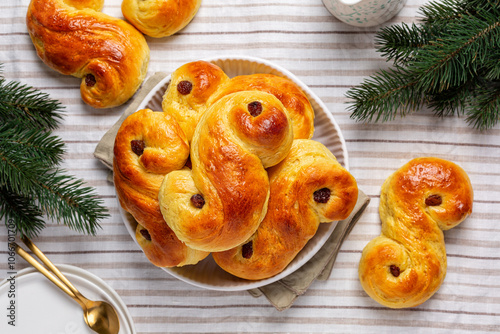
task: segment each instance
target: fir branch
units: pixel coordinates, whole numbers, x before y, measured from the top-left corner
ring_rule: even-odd
[[[39,187],[36,190],[36,197],[40,206],[50,219],[61,220],[66,225],[72,229],[89,234],[94,235],[99,227],[98,221],[108,216],[107,211],[102,205],[102,200],[97,197],[93,188],[84,186],[84,182],[72,176],[66,175],[63,170],[56,169],[39,177],[37,183]]]
[[[3,122],[12,121],[21,118],[27,127],[33,127],[39,129],[56,129],[62,116],[61,112],[63,108],[60,102],[50,98],[48,94],[39,91],[32,87],[27,86],[15,81],[6,82],[4,78],[0,76],[0,120]]]
[[[20,235],[35,236],[45,227],[44,217],[60,222],[75,230],[94,235],[99,227],[99,221],[109,216],[105,207],[92,188],[84,185],[83,181],[67,174],[57,166],[63,161],[64,142],[50,131],[58,126],[62,109],[61,104],[57,101],[31,87],[15,82],[6,83],[4,79],[0,77],[0,218],[12,219]]]
[[[14,222],[18,233],[31,237],[38,235],[45,226],[45,222],[42,218],[43,212],[34,203],[33,198],[14,192],[6,186],[0,186],[0,219],[6,217],[6,222],[10,219]]]
[[[466,119],[467,123],[478,129],[483,130],[490,128],[497,124],[500,120],[500,81],[493,85],[484,85],[475,91],[475,99],[468,112],[468,116]]]
[[[394,119],[398,113],[403,116],[425,104],[432,108],[437,116],[460,114],[468,114],[467,123],[479,129],[487,129],[497,124],[500,112],[496,87],[500,80],[500,0],[444,0],[440,3],[432,2],[421,8],[424,18],[420,24],[383,27],[376,36],[377,50],[394,63],[394,69],[387,71],[379,71],[359,85],[350,89],[345,95],[350,98],[348,110],[352,111],[351,117],[360,120],[376,121],[380,120],[385,121]]]
[[[345,96],[355,101],[347,108],[353,112],[351,116],[359,120],[374,121],[384,121],[393,120],[398,112],[402,116],[414,111],[420,107],[422,103],[423,93],[419,92],[415,89],[417,82],[413,74],[402,67],[397,67],[394,69],[382,70],[365,80],[360,86],[350,89]]]

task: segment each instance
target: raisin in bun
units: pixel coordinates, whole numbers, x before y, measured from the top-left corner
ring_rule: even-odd
[[[212,254],[215,261],[222,269],[238,277],[251,280],[265,279],[281,273],[316,233],[320,223],[341,220],[347,218],[353,209],[357,200],[358,192],[357,184],[353,176],[339,164],[331,152],[322,144],[313,140],[301,139],[294,141],[291,149],[286,158],[277,165],[269,169],[270,187],[270,196],[267,214],[254,235],[242,245],[227,251]]]
[[[149,48],[143,35],[127,22],[109,16],[100,12],[103,2],[98,0],[32,0],[28,8],[26,20],[28,31],[38,55],[44,63],[53,69],[65,75],[71,75],[82,79],[80,87],[81,95],[84,102],[95,108],[108,108],[120,105],[127,101],[136,91],[144,79],[146,74],[149,61]]]
[[[123,0],[121,7],[124,17],[139,30],[146,35],[158,38],[172,35],[182,29],[194,18],[201,4],[201,0]]]
[[[206,103],[208,99],[222,83],[229,79],[225,73],[217,66],[205,61],[195,61],[183,65],[177,69],[172,73],[169,85],[164,95],[162,103],[162,110],[166,113],[172,115],[180,125],[186,135],[189,143],[191,141],[194,131],[199,120],[207,108]]]
[[[382,223],[382,234],[368,243],[363,251],[359,266],[359,278],[362,286],[368,295],[380,304],[392,308],[414,307],[428,300],[440,287],[446,274],[447,264],[443,230],[447,230],[457,225],[471,214],[473,202],[473,191],[469,178],[463,169],[450,161],[430,157],[413,159],[390,176],[384,183],[381,190],[379,213]]]
[[[119,128],[114,145],[114,158],[113,167],[115,188],[122,208],[133,216],[138,223],[136,234],[137,241],[150,261],[157,266],[164,267],[182,266],[188,264],[194,264],[206,257],[209,253],[192,250],[179,240],[165,222],[161,213],[158,200],[159,189],[165,175],[171,171],[183,168],[189,155],[189,147],[184,134],[175,120],[167,114],[144,109],[128,116]]]
[[[293,130],[295,139],[308,139],[312,138],[314,131],[314,111],[307,97],[299,86],[289,79],[270,74],[253,74],[237,76],[222,84],[220,88],[211,96],[208,102],[209,105],[226,95],[240,91],[256,90],[270,93],[279,99],[287,109],[292,122]]]
[[[197,127],[191,142],[191,156],[192,170],[173,171],[166,176],[162,184],[159,195],[161,209],[165,220],[179,238],[192,248],[211,252],[227,250],[243,243],[256,231],[266,213],[269,193],[269,181],[266,169],[278,163],[287,155],[293,140],[292,128],[285,108],[281,102],[271,94],[257,91],[247,91],[230,94],[217,101],[204,113]]]

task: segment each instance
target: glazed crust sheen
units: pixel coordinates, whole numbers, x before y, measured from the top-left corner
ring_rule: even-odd
[[[207,108],[206,102],[221,84],[229,79],[225,73],[217,66],[205,61],[195,61],[183,65],[177,69],[172,73],[170,83],[164,95],[162,103],[162,110],[166,113],[172,115],[180,125],[186,135],[189,143],[192,137],[199,120]],[[191,90],[186,94],[179,92],[178,85],[182,82],[189,82],[192,86]]]
[[[183,168],[189,154],[189,147],[184,134],[177,123],[172,117],[161,112],[154,112],[148,109],[140,110],[126,118],[119,130],[115,139],[113,168],[115,188],[122,208],[133,216],[138,223],[136,231],[136,239],[150,261],[157,266],[164,267],[182,266],[188,264],[194,264],[206,257],[209,253],[192,250],[179,240],[163,219],[159,205],[158,198],[159,189],[165,175],[171,171]]]
[[[287,110],[292,122],[294,135],[294,139],[308,139],[312,138],[314,131],[314,111],[308,99],[302,90],[294,82],[289,79],[270,74],[254,74],[237,76],[224,84],[210,97],[208,104],[210,105],[222,97],[235,92],[244,91],[252,91],[257,90],[272,94],[281,101]]]
[[[83,101],[95,108],[108,108],[120,105],[127,101],[136,91],[144,79],[146,74],[149,61],[149,48],[143,35],[127,22],[109,16],[99,12],[104,1],[88,0],[32,0],[28,8],[26,20],[28,31],[38,55],[44,63],[53,69],[63,74],[82,78],[80,88]]]
[[[277,165],[269,169],[270,187],[270,196],[267,214],[254,235],[242,245],[224,252],[214,253],[212,255],[217,264],[226,271],[241,278],[252,280],[257,280],[271,277],[283,271],[312,237],[315,235],[320,223],[341,220],[347,218],[353,209],[357,200],[358,190],[354,177],[339,164],[331,152],[322,144],[313,140],[299,139],[294,141],[291,150],[285,159]],[[319,203],[314,200],[314,192],[326,188],[332,192],[326,203]],[[252,249],[250,255],[244,248]]]
[[[359,266],[359,279],[366,293],[380,304],[393,308],[401,308],[418,306],[427,300],[438,290],[444,279],[447,267],[445,244],[442,230],[447,230],[459,224],[471,214],[473,203],[473,191],[469,178],[463,169],[450,161],[429,157],[413,159],[388,178],[382,185],[379,211],[382,223],[382,234],[368,243],[363,251]]]
[[[194,134],[191,144],[192,171],[187,170],[170,172],[164,179],[159,195],[161,210],[166,221],[179,238],[192,248],[208,251],[223,251],[239,245],[245,241],[256,231],[266,212],[269,193],[269,179],[265,169],[278,163],[287,155],[293,140],[292,128],[286,110],[280,101],[271,94],[257,92],[241,92],[228,95],[213,104],[203,115]],[[200,209],[191,204],[190,198],[197,194],[201,195],[206,203]],[[263,111],[257,116],[252,116],[249,111],[249,104],[259,102]]]
[[[186,26],[195,16],[201,4],[201,0],[123,0],[121,8],[124,16],[134,26],[143,33],[151,37],[159,38],[169,36],[174,34]]]

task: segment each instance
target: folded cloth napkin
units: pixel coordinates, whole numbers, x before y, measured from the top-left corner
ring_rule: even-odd
[[[257,297],[264,295],[276,309],[281,311],[290,307],[297,298],[299,296],[305,293],[309,286],[316,280],[327,280],[330,275],[332,269],[337,255],[344,240],[348,235],[358,220],[369,203],[370,199],[361,191],[359,191],[357,203],[350,216],[346,219],[338,222],[332,234],[323,247],[309,261],[296,271],[288,276],[276,282],[257,289],[252,289],[248,291],[252,296]],[[112,170],[113,160],[113,152],[114,140],[118,130],[123,121],[131,114],[137,111],[139,106],[150,91],[162,80],[168,75],[158,71],[143,84],[141,89],[119,119],[102,138],[96,147],[93,155],[102,162],[107,167]]]

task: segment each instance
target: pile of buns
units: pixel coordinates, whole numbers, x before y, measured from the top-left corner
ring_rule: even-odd
[[[230,78],[216,65],[203,61],[195,61],[182,66],[174,72],[163,98],[162,111],[140,110],[131,115],[122,123],[115,140],[113,165],[115,186],[122,208],[137,220],[136,239],[150,261],[161,268],[196,264],[210,254],[222,269],[238,277],[251,280],[268,278],[284,270],[316,232],[320,223],[345,219],[351,213],[357,200],[358,190],[354,177],[338,163],[335,157],[323,144],[311,139],[314,132],[314,111],[305,93],[292,80],[269,74],[254,74]]]
[[[26,17],[26,22],[29,34],[39,57],[46,65],[62,74],[75,76],[81,79],[80,90],[83,101],[94,108],[109,108],[121,105],[131,98],[145,78],[149,64],[150,50],[143,33],[152,37],[162,37],[172,35],[186,26],[196,14],[201,4],[201,0],[124,0],[122,4],[123,15],[131,24],[123,20],[109,16],[101,12],[105,0],[31,0]]]

